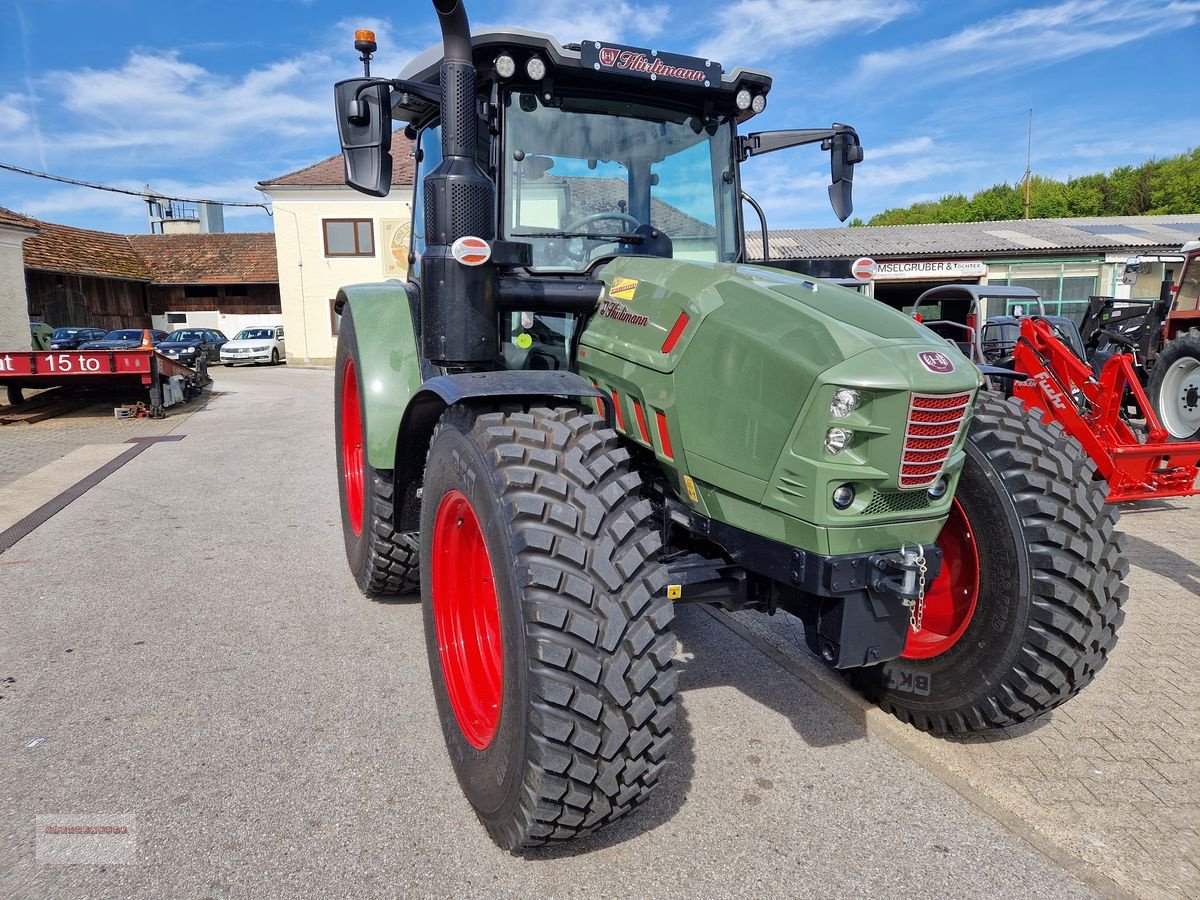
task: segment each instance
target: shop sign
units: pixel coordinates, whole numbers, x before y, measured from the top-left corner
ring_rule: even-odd
[[[977,260],[904,260],[900,261],[876,261],[875,281],[896,280],[947,280],[980,278],[987,275],[987,263]]]

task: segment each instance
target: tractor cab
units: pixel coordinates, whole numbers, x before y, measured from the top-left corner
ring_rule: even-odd
[[[856,132],[850,127],[737,135],[737,128],[765,109],[772,79],[764,73],[739,67],[729,71],[718,61],[591,40],[565,45],[548,36],[516,29],[470,35],[459,3],[438,5],[444,43],[416,57],[396,79],[372,78],[368,72],[374,37],[360,32],[366,75],[337,84],[336,99],[348,184],[365,193],[385,197],[390,189],[392,123],[405,122],[404,134],[414,142],[417,162],[409,272],[421,286],[422,321],[436,326],[438,338],[424,346],[431,362],[452,369],[568,369],[579,317],[597,308],[603,290],[597,271],[615,258],[640,257],[735,264],[745,260],[739,164],[753,155],[816,141],[832,153],[830,200],[843,220],[851,211],[852,170],[863,154]],[[461,328],[442,334],[446,309],[468,294],[478,298]]]

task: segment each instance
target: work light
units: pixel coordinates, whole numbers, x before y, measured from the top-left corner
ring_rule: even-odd
[[[750,91],[744,88],[737,92],[735,99],[736,106],[740,110],[745,110],[751,108],[752,99]]]
[[[505,53],[496,57],[494,63],[497,74],[504,79],[510,78],[516,73],[516,63],[512,56]]]
[[[540,81],[545,77],[547,71],[545,62],[538,56],[534,55],[528,61],[526,65],[526,72],[529,78],[534,81]]]

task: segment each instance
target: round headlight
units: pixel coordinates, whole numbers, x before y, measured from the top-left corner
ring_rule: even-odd
[[[538,81],[542,80],[546,75],[547,71],[545,62],[540,57],[535,55],[530,58],[526,64],[526,73],[531,80]]]
[[[831,454],[836,454],[842,452],[848,445],[853,436],[853,431],[839,427],[835,427],[828,430],[825,439],[825,450]]]
[[[754,96],[752,102],[751,107],[754,113],[761,113],[765,110],[766,104],[766,98],[764,94],[759,94]]]
[[[835,508],[839,510],[844,510],[850,507],[854,501],[855,497],[855,491],[853,486],[849,484],[843,484],[834,490],[832,497],[832,502]]]
[[[861,403],[861,394],[856,390],[845,388],[840,388],[835,393],[831,403],[830,414],[837,418],[845,418],[858,408]]]
[[[939,499],[944,496],[948,488],[948,483],[944,477],[938,480],[933,486],[928,489],[928,493],[931,498],[935,500]]]
[[[750,90],[743,88],[736,93],[735,100],[735,104],[739,110],[745,110],[750,108],[752,101]]]
[[[514,58],[507,54],[501,54],[495,59],[494,63],[497,74],[502,78],[506,79],[512,77],[516,71],[516,64]]]

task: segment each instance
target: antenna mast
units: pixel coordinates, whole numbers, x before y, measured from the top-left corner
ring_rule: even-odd
[[[1027,165],[1025,173],[1024,217],[1027,221],[1030,217],[1031,179],[1031,153],[1032,131],[1032,107],[1028,112],[1027,151]]]

